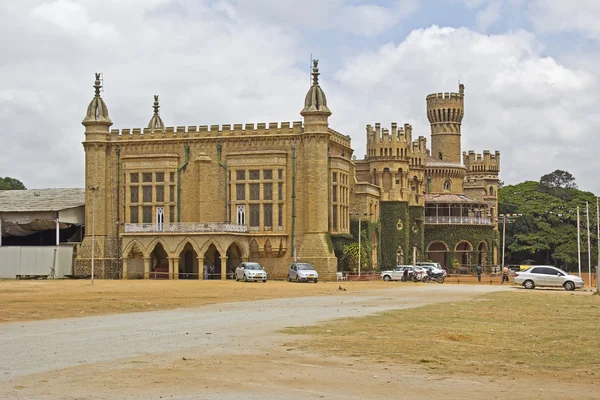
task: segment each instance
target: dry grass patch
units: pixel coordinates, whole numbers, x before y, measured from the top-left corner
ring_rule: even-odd
[[[383,282],[343,282],[348,291],[342,292],[337,290],[338,286],[337,282],[301,283],[291,283],[279,281],[270,281],[266,283],[245,283],[232,281],[204,280],[130,280],[126,281],[108,280],[96,280],[93,286],[86,280],[28,281],[0,280],[0,323],[6,322],[42,320],[48,319],[171,309],[229,302],[259,300],[290,297],[327,295],[341,296],[369,289],[384,289],[390,287]]]
[[[448,303],[409,309],[391,311],[372,316],[338,320],[317,326],[285,329],[285,333],[312,335],[313,341],[295,341],[293,345],[303,350],[317,350],[338,355],[370,359],[377,361],[421,365],[438,372],[476,374],[495,376],[543,375],[554,376],[586,382],[597,381],[600,374],[600,363],[597,350],[597,328],[600,317],[600,297],[580,292],[575,294],[559,291],[538,290],[530,292],[517,290],[485,295],[473,301],[452,304]]]

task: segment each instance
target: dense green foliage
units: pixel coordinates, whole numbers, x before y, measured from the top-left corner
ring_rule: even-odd
[[[9,177],[1,178],[0,176],[0,190],[25,190],[26,188],[23,183],[19,180],[14,178]]]
[[[515,185],[505,186],[499,190],[499,213],[512,215],[507,218],[505,264],[520,264],[528,260],[533,264],[550,264],[575,270],[578,262],[577,245],[577,205],[580,209],[581,245],[582,269],[588,270],[586,202],[589,202],[592,257],[592,265],[597,264],[597,231],[596,198],[594,194],[576,189],[574,179],[569,179],[570,174],[560,171],[559,178],[544,176],[540,182],[528,181]],[[502,216],[499,222],[500,235],[502,233]]]

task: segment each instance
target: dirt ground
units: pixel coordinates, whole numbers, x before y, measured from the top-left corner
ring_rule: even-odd
[[[375,360],[367,355],[315,352],[305,343],[308,338],[280,333],[286,327],[309,326],[336,318],[371,315],[378,312],[441,303],[453,303],[476,300],[484,293],[517,290],[495,285],[431,285],[371,282],[342,283],[348,291],[338,291],[336,282],[313,285],[276,282],[242,284],[233,282],[97,281],[92,289],[87,282],[0,282],[0,305],[8,304],[10,312],[1,311],[4,319],[27,315],[27,310],[38,310],[35,318],[44,319],[51,314],[39,312],[41,306],[48,305],[55,318],[66,314],[79,317],[103,313],[113,314],[86,318],[72,318],[0,324],[0,398],[53,400],[146,399],[262,399],[434,399],[600,399],[600,394],[594,384],[539,376],[534,369],[526,374],[478,375],[448,374],[425,365],[410,365],[394,360]],[[132,300],[150,302],[149,308],[138,307],[127,311],[159,310],[155,312],[121,314]],[[54,301],[64,304],[53,309]],[[237,303],[214,304],[230,300]]]
[[[251,282],[243,282],[212,280],[170,280],[95,280],[93,287],[88,280],[27,281],[1,280],[0,285],[0,322],[30,321],[63,318],[184,308],[220,303],[294,297],[326,295],[339,296],[347,292],[337,290],[341,284],[348,289],[348,293],[360,290],[389,288],[391,286],[381,281],[351,282],[290,283],[285,281]]]

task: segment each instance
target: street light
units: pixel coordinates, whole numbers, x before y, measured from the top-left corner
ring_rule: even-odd
[[[101,189],[97,186],[88,186],[88,189],[92,191],[92,239],[91,262],[91,285],[95,284],[94,283],[94,262],[95,240],[95,203],[96,193]]]
[[[498,215],[502,218],[503,225],[503,229],[502,252],[502,263],[501,261],[502,267],[501,266],[503,272],[504,269],[505,263],[505,243],[506,233],[505,235],[506,221],[507,217],[520,217],[523,215],[521,214],[511,214],[513,215],[507,214],[502,214]]]

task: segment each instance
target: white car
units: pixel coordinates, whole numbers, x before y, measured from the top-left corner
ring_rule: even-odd
[[[419,274],[420,268],[416,268],[411,265],[400,265],[395,268],[391,270],[386,270],[380,273],[380,278],[387,282],[390,281],[398,281],[402,279],[405,269],[409,269],[409,273],[413,270]]]
[[[243,262],[235,269],[235,277],[236,281],[242,280],[246,282],[249,281],[258,281],[267,282],[267,274],[259,263],[251,262]]]
[[[303,281],[307,282],[312,281],[317,284],[318,280],[318,274],[311,264],[300,262],[290,264],[287,278],[288,282],[294,281],[298,282]]]
[[[577,276],[569,274],[553,266],[533,266],[523,271],[516,272],[514,278],[514,284],[521,285],[528,289],[533,289],[537,286],[544,287],[564,287],[565,290],[570,291],[574,290],[577,288],[583,288],[584,284],[583,279]]]
[[[447,276],[447,272],[443,269],[439,263],[431,262],[417,262],[416,264],[417,266],[427,270],[436,274],[440,274],[441,273],[445,277]]]

